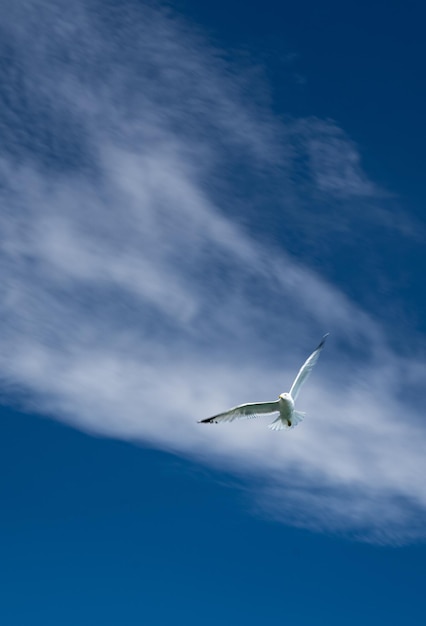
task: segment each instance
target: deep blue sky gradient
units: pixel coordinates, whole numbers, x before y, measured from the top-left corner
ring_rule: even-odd
[[[206,30],[217,45],[227,50],[230,58],[242,59],[248,65],[259,66],[266,79],[265,88],[272,107],[279,116],[312,116],[332,120],[342,127],[358,147],[364,168],[369,176],[396,199],[400,198],[407,213],[417,218],[419,225],[424,224],[426,189],[424,173],[424,146],[426,134],[426,82],[423,78],[426,53],[423,25],[426,19],[426,7],[420,2],[407,3],[398,0],[385,3],[377,0],[340,2],[329,0],[319,3],[308,0],[285,2],[273,0],[228,3],[224,0],[200,3],[192,0],[178,0],[172,4],[184,11]],[[315,255],[318,268],[355,300],[387,317],[393,326],[407,321],[407,333],[413,327],[424,333],[426,329],[426,297],[424,293],[424,255],[420,239],[415,246],[404,244],[398,236],[384,231],[381,225],[373,228],[360,224],[349,234],[353,241],[343,233],[340,247],[322,232],[315,243],[322,242],[320,251],[293,231],[289,237],[285,226],[268,214],[268,227],[283,231],[278,237],[296,256]],[[371,284],[371,264],[378,267],[385,279],[381,285]],[[369,213],[368,204],[361,198],[358,203],[360,216]],[[260,230],[266,226],[264,216],[258,216]],[[333,248],[332,259],[326,253]],[[423,225],[419,234],[424,238]],[[405,303],[402,310],[398,300]]]
[[[396,626],[404,622],[421,623],[426,616],[423,598],[423,584],[426,573],[426,547],[386,548],[361,544],[337,538],[318,536],[250,515],[243,492],[229,487],[229,476],[211,472],[175,457],[129,444],[91,437],[51,421],[3,410],[0,497],[2,512],[0,524],[1,586],[0,617],[7,626],[54,626],[136,624],[162,625],[173,622],[191,625],[241,622],[247,624],[272,623],[348,625],[383,623]]]
[[[425,58],[424,24],[426,9],[421,2],[406,3],[400,0],[366,2],[329,0],[322,3],[305,0],[296,3],[273,0],[228,3],[224,0],[199,3],[192,0],[177,0],[173,5],[185,11],[232,53],[255,53],[257,61],[263,62],[269,77],[276,110],[295,115],[313,115],[336,120],[361,147],[364,164],[375,179],[414,200],[414,206],[421,210],[417,201],[425,198],[423,147],[425,132],[426,85],[422,78]],[[304,79],[297,90],[298,75]]]

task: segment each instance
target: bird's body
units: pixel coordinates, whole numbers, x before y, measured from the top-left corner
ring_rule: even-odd
[[[325,342],[327,335],[325,335],[316,349],[307,359],[300,369],[289,392],[280,394],[278,400],[270,402],[252,403],[239,405],[225,412],[200,421],[202,423],[215,423],[245,419],[254,418],[264,414],[277,414],[276,419],[268,426],[272,430],[279,430],[291,428],[298,424],[304,418],[304,413],[295,410],[295,402],[301,387],[306,380],[318,359]]]
[[[283,422],[287,422],[290,427],[294,411],[294,401],[289,393],[284,393],[279,395],[279,406],[280,418]]]

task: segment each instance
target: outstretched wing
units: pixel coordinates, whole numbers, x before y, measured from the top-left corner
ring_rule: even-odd
[[[294,401],[295,401],[299,393],[300,389],[308,377],[317,361],[327,338],[329,333],[327,333],[322,339],[320,343],[313,353],[307,359],[300,369],[296,377],[290,390],[290,393]]]
[[[279,400],[271,402],[253,403],[244,404],[236,406],[225,412],[202,420],[198,423],[209,423],[230,422],[239,419],[249,419],[258,417],[259,415],[277,413],[279,412]]]

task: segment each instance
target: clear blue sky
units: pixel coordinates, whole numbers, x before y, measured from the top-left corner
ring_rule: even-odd
[[[424,408],[426,297],[424,291],[425,200],[424,159],[426,88],[423,78],[426,47],[423,32],[426,11],[420,3],[227,1],[175,0],[161,5],[127,0],[56,2],[30,0],[4,8],[0,36],[0,230],[1,234],[0,423],[0,622],[6,626],[216,624],[419,624],[424,622],[426,475]],[[264,419],[205,427],[196,421],[241,402],[273,399],[289,387],[298,368],[326,331],[330,340],[297,404],[308,416],[293,432],[270,432]]]

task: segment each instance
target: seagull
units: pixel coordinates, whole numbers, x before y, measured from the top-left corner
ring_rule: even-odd
[[[293,383],[289,392],[280,394],[277,401],[241,404],[227,411],[199,421],[198,423],[210,423],[230,422],[239,419],[248,419],[255,418],[264,414],[279,414],[276,418],[268,427],[272,430],[280,430],[293,428],[304,418],[305,413],[295,410],[294,405],[302,386],[311,372],[319,357],[329,333],[327,333],[322,339],[318,346],[301,367]]]

